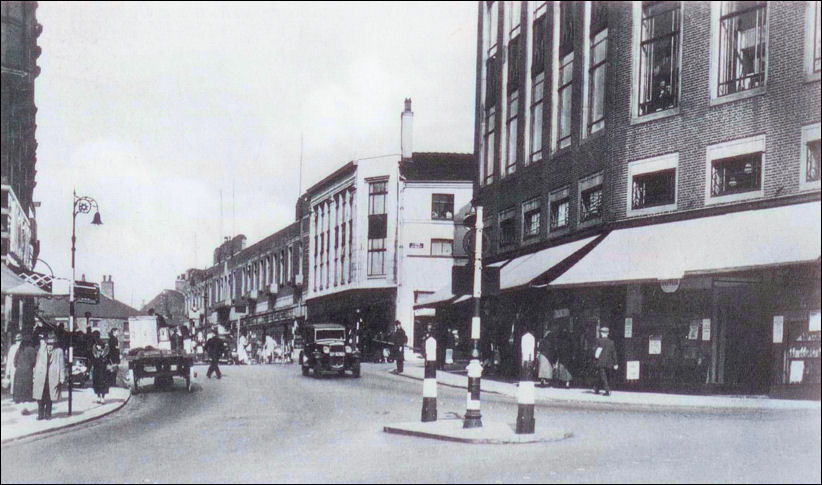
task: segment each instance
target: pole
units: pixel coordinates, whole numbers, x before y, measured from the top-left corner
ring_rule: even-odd
[[[430,335],[425,341],[425,366],[423,388],[423,399],[421,417],[421,422],[431,422],[437,420],[437,403],[436,356],[437,341]]]
[[[476,206],[476,212],[474,262],[474,280],[473,287],[474,315],[472,319],[471,338],[473,343],[472,358],[466,369],[468,373],[468,386],[467,407],[463,425],[463,428],[477,428],[482,426],[480,407],[480,397],[482,366],[479,359],[480,331],[480,308],[482,269],[481,263],[483,234],[483,206]]]
[[[535,430],[534,405],[534,358],[535,338],[531,333],[527,333],[522,337],[521,344],[521,353],[522,357],[520,379],[517,395],[518,399],[518,412],[516,424],[516,434],[533,434]]]
[[[71,264],[72,274],[69,291],[69,336],[68,363],[67,367],[68,371],[68,415],[72,416],[72,378],[73,356],[73,339],[75,316],[75,258],[76,236],[76,206],[77,200],[76,191],[73,192],[72,225],[71,250]]]

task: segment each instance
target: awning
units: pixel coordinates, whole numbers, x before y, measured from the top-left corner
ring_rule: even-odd
[[[500,290],[503,291],[527,285],[556,266],[593,241],[597,237],[595,236],[545,249],[516,258],[503,265],[500,270]]]
[[[428,307],[447,302],[453,299],[457,296],[452,293],[450,284],[429,295],[422,296],[418,302],[413,306],[416,308]]]
[[[708,274],[757,269],[792,264],[817,262],[821,252],[820,201],[807,203],[757,210],[616,230],[611,233],[577,264],[549,284],[553,287],[567,287],[585,285],[680,279],[687,275]]]
[[[17,275],[3,263],[0,267],[2,274],[0,281],[2,285],[2,294],[5,294],[19,296],[50,296],[50,293],[46,292],[35,286],[27,282]]]

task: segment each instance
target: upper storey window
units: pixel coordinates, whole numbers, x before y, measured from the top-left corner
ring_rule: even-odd
[[[759,87],[765,84],[767,56],[767,2],[739,1],[720,2],[717,71],[717,97],[725,96]]]
[[[681,20],[681,2],[642,2],[638,60],[639,69],[638,76],[638,97],[637,115],[641,116],[678,107],[680,73],[680,60],[681,42],[680,38]]]

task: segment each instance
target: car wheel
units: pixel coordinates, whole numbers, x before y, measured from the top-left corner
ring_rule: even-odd
[[[310,371],[310,370],[309,366],[305,365],[301,365],[302,373],[303,376],[308,376]]]
[[[323,377],[322,376],[322,367],[320,363],[319,362],[315,362],[314,369],[314,377],[318,379]]]
[[[355,378],[360,378],[361,376],[361,372],[360,365],[359,361],[352,366],[352,376]]]

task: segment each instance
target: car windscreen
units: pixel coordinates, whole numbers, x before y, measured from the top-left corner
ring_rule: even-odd
[[[321,330],[317,329],[315,335],[316,340],[332,339],[339,340],[344,340],[345,336],[345,331],[341,329],[339,330]]]

